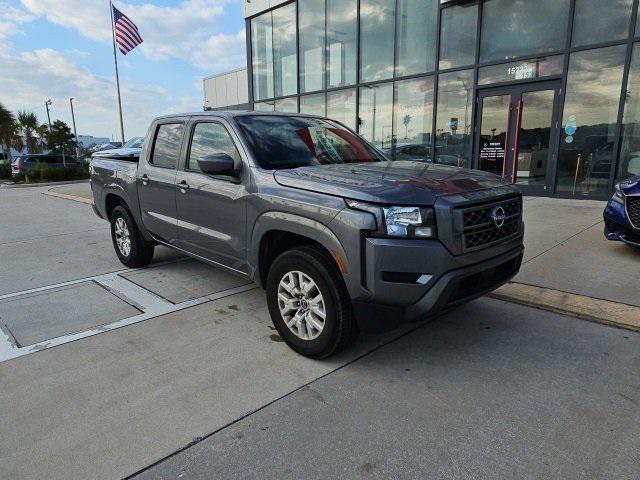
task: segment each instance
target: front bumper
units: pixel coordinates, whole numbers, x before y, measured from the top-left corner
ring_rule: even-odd
[[[482,296],[506,283],[518,273],[523,259],[524,249],[521,236],[507,248],[502,244],[502,253],[496,255],[493,248],[483,254],[487,257],[472,264],[468,254],[454,259],[443,257],[439,259],[443,267],[448,262],[449,269],[433,276],[426,285],[402,284],[384,282],[376,288],[377,294],[365,300],[354,300],[353,305],[356,318],[361,329],[365,331],[378,331],[387,330],[407,321],[419,321],[433,316],[445,310]],[[438,265],[438,258],[424,255],[432,268]],[[420,263],[419,259],[405,256],[404,261],[415,265]],[[450,268],[457,262],[466,264],[458,268]]]
[[[624,205],[613,201],[609,201],[603,214],[605,227],[604,228],[604,234],[607,240],[614,241],[620,241],[635,247],[640,247],[640,230],[633,227],[626,214]]]

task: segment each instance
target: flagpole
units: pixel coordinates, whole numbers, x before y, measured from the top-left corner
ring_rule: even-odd
[[[111,0],[110,1],[110,14],[112,26],[113,51],[114,57],[116,77],[117,92],[118,98],[119,116],[121,135],[121,140],[124,145],[125,142],[125,137],[124,133],[123,120],[120,89],[117,57],[115,35],[115,30],[113,14],[113,6]]]

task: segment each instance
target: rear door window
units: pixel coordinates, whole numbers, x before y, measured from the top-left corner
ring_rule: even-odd
[[[179,157],[184,128],[184,124],[161,124],[158,128],[155,139],[150,163],[157,167],[168,168],[175,168]]]

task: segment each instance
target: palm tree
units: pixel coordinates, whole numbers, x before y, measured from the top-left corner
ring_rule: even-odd
[[[18,111],[17,118],[18,128],[24,139],[27,149],[29,153],[37,153],[38,149],[38,140],[37,136],[38,128],[38,120],[36,114],[32,112],[22,111]]]
[[[0,146],[2,147],[2,151],[7,154],[7,159],[10,155],[10,148],[13,146],[17,146],[18,142],[16,141],[20,138],[17,132],[17,125],[13,115],[4,105],[0,103]]]
[[[405,139],[409,138],[408,137],[408,126],[412,119],[411,115],[408,114],[403,117],[403,123],[405,127]]]

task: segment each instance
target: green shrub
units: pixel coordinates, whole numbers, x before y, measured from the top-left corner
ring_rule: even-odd
[[[23,173],[19,173],[17,174],[13,174],[11,177],[11,181],[13,181],[15,183],[20,183],[24,181],[25,180],[25,176]]]
[[[71,167],[52,167],[47,164],[41,163],[36,164],[32,170],[26,176],[28,179],[29,183],[40,182],[52,182],[85,179],[89,178],[88,164],[82,161],[79,165]]]
[[[8,163],[4,164],[0,164],[0,179],[7,179],[11,178],[12,173],[11,172],[11,165]]]

